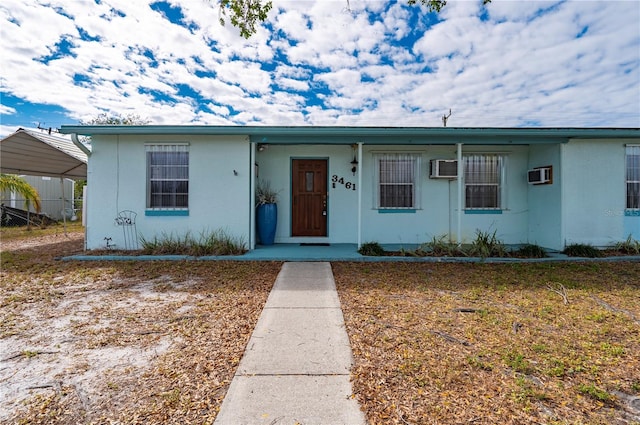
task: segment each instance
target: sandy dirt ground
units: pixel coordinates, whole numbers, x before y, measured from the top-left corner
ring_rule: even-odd
[[[176,342],[169,336],[163,334],[144,339],[143,331],[135,345],[115,346],[100,341],[96,336],[111,325],[109,317],[97,313],[104,311],[105,307],[121,316],[127,317],[152,308],[162,310],[171,305],[176,313],[186,314],[201,297],[196,295],[168,290],[159,293],[153,289],[158,282],[108,281],[109,288],[104,288],[105,282],[80,283],[68,285],[62,284],[56,289],[59,302],[33,302],[24,308],[19,319],[23,332],[0,339],[0,421],[6,421],[23,406],[23,402],[39,394],[47,394],[53,391],[61,391],[63,387],[70,387],[87,410],[98,410],[101,404],[115,401],[110,397],[104,397],[109,388],[119,385],[131,375],[132,371],[143,373],[150,363]],[[2,241],[2,251],[47,251],[47,247],[63,242],[77,245],[78,251],[82,245],[83,236],[79,233],[40,236],[36,238]],[[57,275],[52,281],[62,283],[66,277]],[[167,283],[169,278],[160,278],[159,283]]]
[[[47,235],[33,238],[2,241],[3,258],[0,293],[0,423],[191,423],[207,423],[213,420],[278,269],[278,265],[266,266],[266,273],[256,273],[255,281],[229,289],[224,271],[212,271],[212,266],[162,263],[144,265],[140,263],[113,264],[58,261],[54,257],[82,251],[82,233]]]
[[[390,424],[427,423],[521,424],[525,423],[640,424],[639,293],[640,263],[618,262],[519,266],[492,264],[332,264],[355,360],[352,375],[354,390],[370,422]],[[153,261],[141,262],[59,261],[56,257],[82,252],[82,233],[58,233],[0,240],[0,424],[212,424],[282,263],[260,262]],[[564,303],[561,290],[565,290],[569,303]]]

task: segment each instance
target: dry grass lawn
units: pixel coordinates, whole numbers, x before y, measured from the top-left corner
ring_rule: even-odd
[[[640,263],[503,264],[332,264],[355,359],[352,377],[355,392],[372,424],[640,424]]]
[[[213,422],[253,329],[281,265],[277,263],[183,262],[64,262],[54,260],[54,256],[81,251],[83,235],[73,232],[67,238],[62,232],[33,230],[26,239],[3,233],[0,282],[0,423],[31,424],[204,424]]]
[[[333,263],[333,267],[355,360],[353,374],[354,392],[372,424],[640,424],[640,263],[497,264]],[[2,231],[0,289],[0,423],[31,424],[212,424],[281,264],[275,263],[207,262],[61,262],[53,257],[82,251],[82,235],[74,228],[67,237],[58,229]]]

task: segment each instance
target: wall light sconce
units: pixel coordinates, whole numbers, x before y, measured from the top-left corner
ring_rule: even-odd
[[[353,175],[355,176],[357,171],[358,161],[356,155],[356,145],[352,145],[353,152],[354,156],[353,159],[350,164],[352,165],[352,166],[351,170]]]
[[[258,144],[258,151],[261,152],[262,152],[268,148],[268,145],[266,144]]]

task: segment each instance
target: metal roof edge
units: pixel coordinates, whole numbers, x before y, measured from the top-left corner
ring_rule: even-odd
[[[33,129],[21,127],[11,134],[2,139],[2,141],[9,139],[18,135],[23,134],[73,158],[85,164],[87,163],[88,159],[86,154],[76,146],[73,143],[70,137],[55,134],[41,133],[36,130],[38,129]]]
[[[242,135],[256,137],[279,136],[284,137],[299,136],[326,137],[330,136],[353,137],[383,137],[387,136],[406,137],[440,137],[444,138],[477,137],[552,137],[569,139],[574,138],[640,138],[640,128],[579,128],[523,127],[504,128],[488,127],[355,127],[333,126],[228,126],[172,125],[116,126],[99,126],[63,125],[60,130],[61,134],[98,135],[147,135],[156,134],[179,135]]]

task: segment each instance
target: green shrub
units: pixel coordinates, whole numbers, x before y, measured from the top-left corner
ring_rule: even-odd
[[[230,236],[223,230],[218,230],[211,232],[202,232],[199,238],[195,238],[188,232],[183,237],[175,236],[171,234],[162,233],[160,237],[155,236],[150,241],[141,236],[140,240],[143,254],[152,255],[187,255],[194,256],[217,255],[240,255],[245,253],[247,249],[245,244],[241,239]]]
[[[591,245],[587,244],[571,244],[566,247],[563,252],[565,254],[572,257],[583,257],[594,258],[602,256],[602,252],[597,248]]]
[[[142,247],[142,254],[151,255],[187,254],[184,251],[189,238],[188,234],[182,239],[172,233],[170,234],[163,233],[159,236],[154,236],[152,240],[148,240],[141,236],[140,239],[140,243]]]
[[[475,256],[483,258],[490,257],[504,257],[508,256],[508,252],[504,244],[496,236],[496,230],[492,233],[482,231],[478,229],[476,232],[476,238],[466,252],[471,256]]]
[[[202,233],[198,241],[192,245],[192,251],[191,255],[197,256],[210,255],[239,255],[244,254],[247,250],[245,245],[241,238],[236,238],[229,235],[224,231],[219,229],[211,233]]]
[[[450,256],[465,255],[460,250],[457,244],[447,241],[447,235],[443,235],[439,237],[433,237],[431,241],[423,244],[419,249],[419,251],[424,251],[432,255],[437,256]]]
[[[640,255],[640,241],[634,240],[630,234],[626,240],[622,242],[617,243],[614,249],[625,254],[632,255]]]
[[[368,242],[361,245],[358,251],[361,255],[368,256],[381,256],[385,255],[385,251],[382,247],[378,242]]]
[[[422,251],[410,249],[402,248],[398,251],[400,256],[411,257],[417,257],[424,256]]]
[[[518,249],[519,250],[515,253],[519,256],[529,258],[546,258],[547,254],[545,250],[541,247],[537,245],[533,244],[527,244]]]
[[[419,248],[414,249],[402,248],[398,251],[400,256],[411,257],[424,257],[428,256],[433,255],[429,250],[425,249],[425,245],[424,244],[417,247]]]

